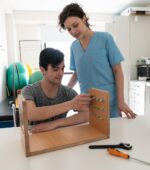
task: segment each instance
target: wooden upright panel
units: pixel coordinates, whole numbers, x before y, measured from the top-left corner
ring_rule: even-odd
[[[26,102],[22,95],[20,95],[18,96],[19,112],[20,123],[21,131],[21,135],[23,144],[25,148],[26,154],[26,156],[29,156],[30,154],[30,150],[29,146],[30,147],[29,143],[29,139],[28,126],[27,110]]]
[[[21,97],[19,97],[19,110],[21,119],[21,126],[23,130],[22,132],[23,134],[26,156],[29,156],[39,154],[46,152],[52,151],[69,147],[94,141],[105,139],[109,137],[109,96],[108,92],[95,89],[92,89],[88,92],[91,94],[92,100],[91,104],[90,105],[90,119],[89,123],[72,126],[64,127],[65,128],[60,128],[50,131],[32,134],[28,132],[28,128],[27,126],[28,122],[27,109],[26,101]],[[103,99],[103,101],[100,100]]]
[[[109,93],[107,91],[95,89],[93,88],[94,89],[90,89],[89,92],[92,98],[92,100],[90,104],[90,112],[89,119],[90,125],[94,127],[104,134],[106,135],[107,134],[108,136],[106,137],[109,137],[109,131],[110,131],[109,126],[110,128],[109,121],[109,117],[110,113],[109,106]]]

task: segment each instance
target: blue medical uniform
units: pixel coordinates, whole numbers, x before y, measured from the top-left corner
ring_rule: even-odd
[[[79,40],[76,40],[72,43],[71,48],[70,65],[70,69],[76,72],[77,74],[77,78],[79,82],[81,93],[87,93],[90,88],[96,88],[109,91],[110,95],[110,117],[116,117],[120,116],[118,108],[116,87],[114,74],[112,68],[117,64],[124,60],[124,59],[116,44],[113,39],[113,38],[109,33],[103,32],[94,32],[86,49],[83,49],[81,45]]]

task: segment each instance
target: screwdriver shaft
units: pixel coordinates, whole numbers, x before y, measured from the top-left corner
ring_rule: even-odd
[[[130,159],[132,159],[139,162],[146,164],[150,166],[150,163],[136,158],[130,156]]]
[[[139,159],[132,157],[126,153],[125,153],[113,148],[108,148],[107,150],[109,154],[120,157],[126,159],[132,159],[139,162],[143,163],[150,166],[150,163],[142,160],[140,159]]]

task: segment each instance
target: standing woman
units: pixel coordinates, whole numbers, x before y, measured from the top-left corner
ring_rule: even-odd
[[[79,4],[75,3],[71,3],[65,7],[59,16],[59,24],[62,29],[67,29],[71,36],[73,36],[76,40],[72,43],[71,48],[70,65],[70,69],[74,71],[74,72],[69,82],[68,86],[73,87],[78,80],[81,92],[82,93],[88,93],[89,88],[96,88],[105,90],[109,91],[110,95],[110,117],[117,117],[121,116],[121,112],[124,112],[128,118],[135,118],[136,114],[128,107],[124,100],[124,81],[123,74],[121,66],[121,63],[124,59],[118,48],[115,43],[111,35],[105,32],[95,32],[91,30],[90,25],[88,21],[88,17]]]

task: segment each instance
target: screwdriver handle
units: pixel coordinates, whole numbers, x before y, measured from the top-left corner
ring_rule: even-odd
[[[125,159],[129,159],[130,156],[127,154],[116,149],[112,148],[108,148],[107,150],[109,154],[120,157]]]

